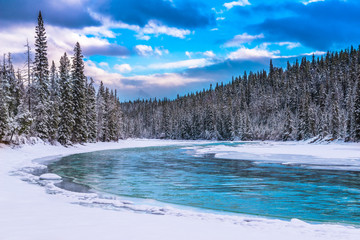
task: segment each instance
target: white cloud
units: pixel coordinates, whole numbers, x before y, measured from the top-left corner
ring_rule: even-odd
[[[212,58],[216,57],[216,55],[213,51],[209,50],[210,51],[200,52],[192,52],[186,51],[185,54],[187,57],[191,59],[194,56],[200,57],[201,55],[201,57],[204,56],[208,58]]]
[[[310,56],[314,55],[317,56],[326,54],[326,52],[320,51],[315,51],[313,52],[300,54],[298,55],[294,55],[280,56],[276,57],[279,58],[296,58],[300,56]]]
[[[277,55],[281,52],[278,50],[274,51],[270,51],[264,48],[254,47],[256,48],[250,49],[243,46],[237,50],[233,52],[231,52],[228,56],[229,59],[234,60],[254,59],[259,58],[276,58],[280,57]]]
[[[215,12],[217,14],[222,14],[223,12],[223,10],[217,11],[216,8],[211,8],[211,10]]]
[[[147,35],[153,35],[157,36],[162,35],[167,35],[183,39],[187,35],[191,34],[190,30],[171,27],[164,25],[161,22],[153,20],[149,20],[147,24],[143,27],[136,25],[132,25],[124,23],[120,21],[117,22],[112,20],[108,17],[99,14],[94,12],[90,12],[91,16],[102,23],[102,31],[105,32],[104,28],[105,29],[128,29],[137,32],[136,38],[143,40],[150,40],[150,36]]]
[[[107,28],[107,26],[92,26],[90,27],[86,27],[82,29],[82,33],[89,35],[93,35],[98,37],[113,38],[117,38],[115,37],[121,34],[117,34]]]
[[[305,5],[307,5],[311,3],[318,2],[322,2],[326,0],[309,0],[301,2]]]
[[[132,89],[136,89],[138,90],[142,88],[144,89],[155,86],[164,87],[183,86],[190,83],[206,81],[207,79],[200,78],[194,77],[188,77],[181,74],[175,73],[152,74],[148,75],[138,75],[126,77],[118,73],[111,73],[104,70],[96,66],[96,64],[90,60],[86,60],[85,63],[85,74],[92,77],[98,85],[101,80],[105,84],[118,87],[123,90]]]
[[[114,69],[115,69],[122,73],[127,73],[132,71],[132,69],[130,65],[128,64],[116,64],[115,66],[114,64]]]
[[[135,47],[135,51],[136,51],[138,55],[143,56],[155,56],[153,55],[162,56],[164,54],[168,54],[169,52],[168,50],[163,48],[164,47],[155,47],[154,50],[151,46],[145,45],[136,45]]]
[[[302,46],[301,45],[301,43],[297,42],[265,42],[261,44],[262,46],[266,48],[267,46],[271,45],[286,46],[286,48],[291,50],[292,49],[298,47]]]
[[[88,29],[70,29],[49,25],[45,25],[48,43],[48,56],[49,62],[54,61],[57,66],[61,56],[66,52],[69,56],[73,56],[73,49],[76,42],[79,42],[83,50],[92,49],[100,49],[109,48],[114,46],[107,40],[99,36],[85,36],[89,33]],[[26,38],[28,38],[32,50],[32,54],[34,57],[34,26],[21,24],[22,25],[17,25],[4,29],[0,29],[0,53],[5,53],[10,52],[14,54],[19,53],[25,53],[25,48]],[[21,68],[24,66],[22,65],[17,66]]]
[[[216,19],[217,21],[221,20],[225,20],[225,17],[217,17]]]
[[[63,3],[70,5],[79,5],[83,4],[83,2],[87,1],[85,0],[62,0],[58,1],[50,2],[53,3],[59,2],[65,4]]]
[[[163,34],[179,38],[184,39],[186,35],[188,35],[191,33],[190,30],[184,29],[180,29],[173,27],[169,27],[160,23],[160,22],[152,20],[151,20],[141,29],[140,30],[140,35],[153,34],[156,36]]]
[[[53,5],[51,6],[57,9],[73,7],[81,7],[85,5],[88,0],[58,0],[56,1],[49,1],[49,4]]]
[[[286,46],[288,50],[289,49],[292,49],[298,47],[302,46],[301,45],[299,42],[279,42],[278,45],[281,46]]]
[[[159,74],[141,75],[133,76],[125,78],[123,79],[127,81],[127,82],[132,81],[137,82],[141,82],[142,87],[146,89],[147,86],[152,87],[156,86],[165,87],[184,86],[190,83],[207,81],[207,79],[198,78],[194,77],[188,77],[181,74],[175,73],[165,73],[163,74]],[[135,87],[138,88],[138,86]]]
[[[119,87],[124,87],[121,83],[121,79],[124,77],[120,74],[116,73],[110,73],[96,66],[96,65],[93,61],[89,60],[85,61],[85,74],[93,78],[98,85],[102,80],[104,84],[113,85],[115,85]]]
[[[99,65],[100,66],[104,68],[109,68],[109,64],[106,62],[100,62]]]
[[[239,1],[227,2],[229,3],[225,3],[222,5],[228,9],[226,10],[228,10],[234,7],[235,6],[244,6],[251,5],[249,1],[247,0],[237,0]]]
[[[312,52],[303,54],[300,55],[306,56],[319,55],[323,55],[327,53],[323,51],[316,51]]]
[[[146,41],[150,40],[150,36],[141,34],[137,34],[135,37],[139,40],[145,40]]]
[[[22,26],[18,26],[7,28],[0,28],[0,53],[9,53],[7,52],[16,53],[20,53],[25,52],[25,48],[24,46],[26,43],[26,38],[28,37],[30,45],[33,46],[34,44],[34,38],[32,37],[34,34],[34,26],[32,25],[20,25]],[[20,36],[25,36],[23,37],[18,37]]]
[[[210,60],[205,58],[201,58],[199,59],[192,59],[180,61],[164,63],[152,64],[150,64],[147,68],[159,70],[168,69],[190,68],[203,67],[209,65],[210,65],[214,62]]]
[[[185,54],[188,58],[192,58],[192,53],[188,51],[186,51]]]
[[[157,47],[156,47],[154,51],[154,54],[160,56],[162,56],[164,54],[169,54],[169,51],[166,49],[161,48]]]
[[[136,44],[135,49],[138,55],[143,56],[149,56],[153,54],[153,48],[151,46],[145,45],[137,45]]]
[[[218,31],[220,29],[216,28],[212,28],[212,29],[209,30],[211,31]]]
[[[253,41],[253,40],[265,38],[263,34],[255,35],[250,35],[246,33],[244,33],[239,35],[234,36],[234,38],[228,41],[223,45],[226,47],[235,47],[240,46],[245,43],[249,43]]]
[[[205,56],[210,58],[214,58],[216,56],[213,51],[206,51],[202,54]]]

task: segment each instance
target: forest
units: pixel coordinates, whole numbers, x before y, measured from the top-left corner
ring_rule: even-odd
[[[43,19],[40,11],[35,32],[35,56],[33,62],[30,57],[30,48],[27,43],[27,75],[14,70],[10,53],[5,55],[0,66],[0,141],[7,143],[18,143],[33,136],[52,143],[58,142],[63,145],[101,141],[113,141],[128,138],[197,139],[220,140],[277,140],[281,141],[315,139],[360,141],[360,49],[351,48],[335,52],[328,52],[325,56],[317,57],[313,56],[310,60],[305,57],[293,63],[288,62],[286,69],[273,66],[271,59],[268,71],[251,72],[235,77],[227,84],[219,83],[201,91],[172,99],[144,99],[120,103],[117,92],[104,86],[102,82],[96,92],[93,79],[85,77],[82,51],[79,43],[75,44],[74,53],[71,59],[66,53],[61,57],[59,68],[53,62],[49,65],[47,55],[47,39]]]
[[[27,76],[23,76],[19,71],[15,72],[12,62],[10,53],[4,57],[3,62],[0,67],[0,141],[7,143],[19,143],[31,137],[37,137],[51,143],[58,142],[63,145],[70,145],[76,143],[103,141],[117,141],[121,136],[121,106],[116,92],[105,87],[101,83],[96,93],[93,78],[87,78],[84,74],[84,63],[80,43],[75,43],[74,54],[70,59],[65,52],[60,61],[60,65],[57,69],[54,62],[49,66],[47,55],[47,39],[43,19],[40,11],[38,18],[38,24],[35,29],[35,54],[34,61],[30,61],[30,49],[27,43]]]
[[[264,70],[256,73],[250,72],[234,78],[227,84],[222,83],[203,91],[192,93],[174,100],[140,100],[122,104],[124,127],[123,132],[126,137],[185,139],[249,140],[304,140],[312,138],[333,140],[340,139],[347,141],[360,141],[360,49],[351,48],[337,52],[329,52],[324,56],[316,58],[312,56],[311,62],[305,57],[291,65],[288,61],[286,69],[274,67],[270,59],[269,73]]]

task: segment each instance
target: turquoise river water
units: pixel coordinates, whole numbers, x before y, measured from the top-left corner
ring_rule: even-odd
[[[296,218],[309,221],[320,222],[334,222],[360,225],[360,172],[353,171],[312,169],[299,165],[287,165],[240,160],[218,159],[211,155],[193,156],[190,151],[178,146],[170,147],[150,147],[103,151],[73,155],[65,157],[48,165],[49,171],[71,179],[75,182],[85,185],[100,192],[135,198],[151,199],[161,202],[226,212],[247,214],[274,218],[287,219]]]

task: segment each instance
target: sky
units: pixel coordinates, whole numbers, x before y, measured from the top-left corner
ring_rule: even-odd
[[[0,54],[11,52],[15,67],[25,70],[25,45],[28,38],[34,54],[34,38],[38,12],[42,11],[48,42],[48,58],[58,66],[60,58],[65,52],[71,56],[76,42],[80,43],[84,56],[86,76],[93,78],[98,85],[102,80],[105,85],[113,89],[117,89],[120,99],[124,101],[142,98],[170,98],[201,90],[219,82],[229,82],[233,76],[240,76],[246,71],[256,71],[269,68],[269,59],[273,59],[274,66],[286,66],[287,61],[294,62],[296,58],[315,55],[320,56],[326,52],[348,48],[353,44],[356,48],[360,43],[360,1],[354,0],[199,0],[60,0],[53,1],[42,0],[0,0]]]

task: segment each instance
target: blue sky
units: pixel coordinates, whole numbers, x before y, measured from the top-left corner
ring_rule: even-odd
[[[42,11],[48,38],[49,59],[54,60],[57,67],[61,55],[65,52],[71,55],[73,47],[78,40],[82,47],[85,56],[86,74],[98,83],[102,80],[107,86],[117,89],[122,100],[132,100],[137,98],[162,97],[174,98],[178,94],[184,94],[208,88],[211,83],[230,81],[232,76],[242,75],[244,71],[256,71],[268,67],[270,57],[274,60],[275,65],[284,66],[287,61],[293,62],[295,57],[320,55],[326,52],[360,45],[360,1],[350,0],[264,0],[148,0],[144,1],[110,0],[59,0],[55,1],[39,0],[0,0],[0,53],[12,52],[16,67],[24,68],[24,57],[26,38],[33,45],[34,33],[38,11]]]

